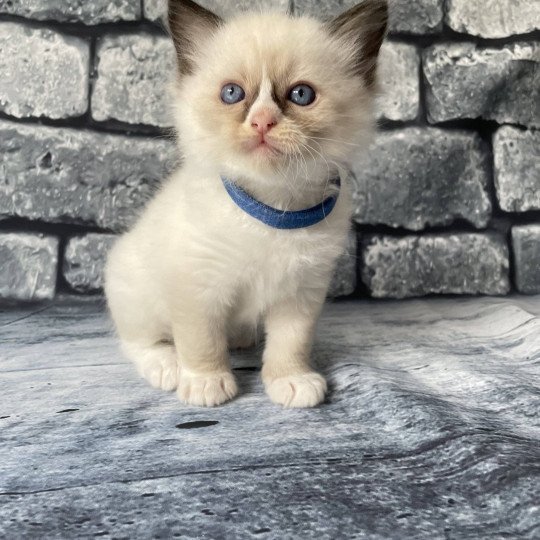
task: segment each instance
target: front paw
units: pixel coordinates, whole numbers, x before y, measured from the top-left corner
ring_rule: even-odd
[[[324,399],[327,388],[326,380],[319,374],[315,372],[309,372],[305,373],[292,375],[276,378],[270,381],[265,381],[266,392],[273,402],[288,408],[300,408],[313,407],[321,403]]]
[[[176,360],[174,359],[171,361],[164,360],[159,363],[150,364],[139,368],[139,370],[144,378],[145,378],[150,382],[151,386],[169,392],[177,388],[178,378],[178,370]]]
[[[238,392],[237,384],[232,374],[227,372],[203,375],[180,371],[180,380],[178,385],[177,394],[180,400],[190,405],[210,407],[216,406],[230,400],[236,396]]]
[[[157,345],[149,347],[142,347],[134,345],[123,344],[123,348],[127,355],[135,361],[138,371],[154,388],[158,388],[167,391],[171,391],[177,389],[178,379],[178,367],[175,347],[166,345]]]

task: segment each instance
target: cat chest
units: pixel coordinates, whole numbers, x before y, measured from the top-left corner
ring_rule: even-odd
[[[334,234],[300,235],[286,237],[287,233],[278,235],[274,238],[262,240],[244,246],[235,265],[239,281],[247,288],[253,289],[258,293],[276,294],[277,290],[292,292],[300,287],[308,280],[323,279],[327,272],[328,268],[333,266],[336,258],[342,253],[341,239]],[[313,283],[305,283],[311,286]]]

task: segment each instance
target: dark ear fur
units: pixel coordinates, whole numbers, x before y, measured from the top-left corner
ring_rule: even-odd
[[[190,0],[169,0],[168,5],[168,16],[169,28],[176,50],[180,74],[191,74],[194,68],[193,61],[193,54],[199,41],[220,26],[223,22],[221,18],[210,11],[202,7]]]
[[[355,73],[365,79],[368,88],[373,88],[375,83],[377,59],[382,42],[385,36],[388,20],[388,6],[386,0],[364,0],[364,1],[337,17],[329,23],[331,33],[354,44],[356,51],[353,68]]]

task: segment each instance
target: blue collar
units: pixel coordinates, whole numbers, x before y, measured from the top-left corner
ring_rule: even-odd
[[[339,193],[337,193],[325,199],[322,203],[307,209],[296,211],[285,211],[276,209],[265,204],[255,199],[235,183],[222,176],[223,184],[232,200],[236,203],[238,207],[254,218],[271,227],[278,229],[297,229],[309,227],[318,223],[324,219],[331,213],[335,206]],[[332,181],[335,185],[340,186],[339,178]]]

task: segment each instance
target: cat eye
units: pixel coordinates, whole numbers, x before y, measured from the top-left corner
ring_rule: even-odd
[[[224,86],[221,91],[221,100],[226,104],[235,104],[241,102],[245,97],[245,92],[242,87],[234,83],[229,83]]]
[[[306,106],[312,104],[315,100],[316,94],[313,88],[306,84],[301,84],[292,88],[289,93],[288,98],[290,101],[300,106]]]

